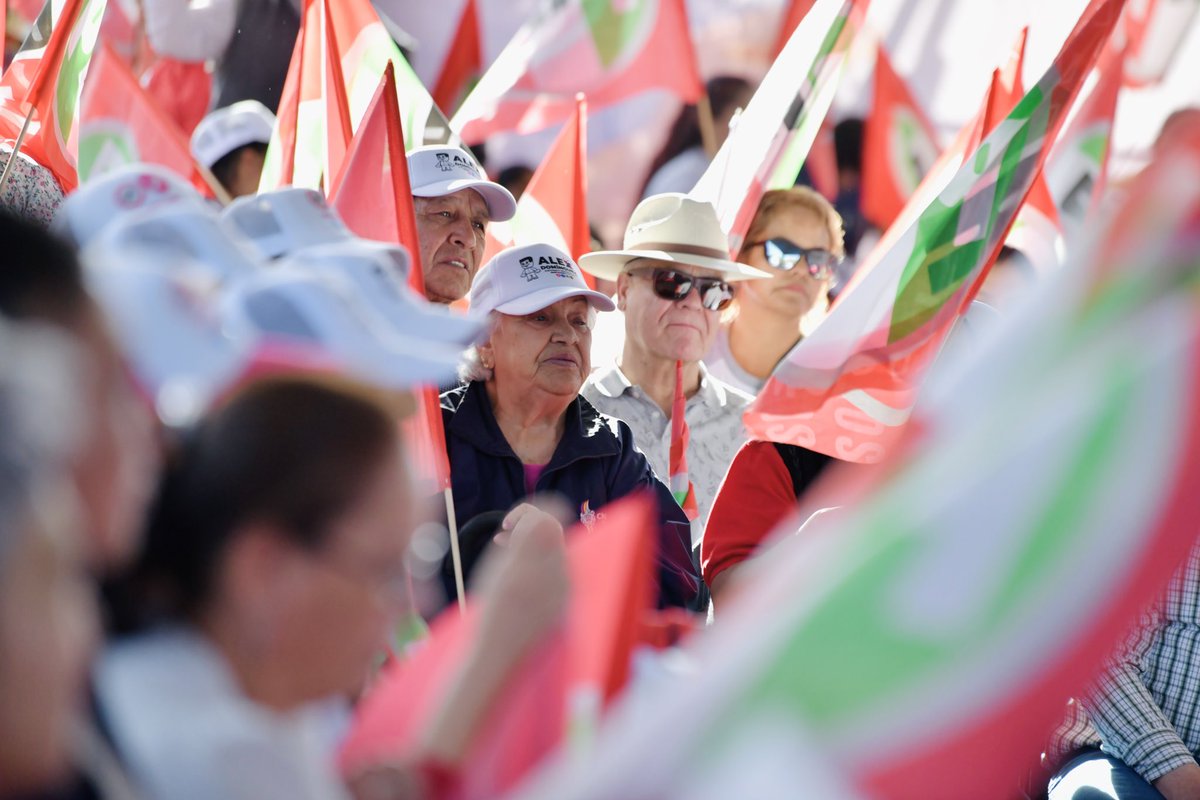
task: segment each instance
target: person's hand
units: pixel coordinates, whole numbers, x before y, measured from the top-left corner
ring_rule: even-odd
[[[501,525],[505,546],[495,549],[484,566],[477,589],[484,605],[477,642],[494,655],[516,660],[561,619],[566,602],[568,582],[562,525],[555,516],[527,502],[514,508]]]
[[[1154,781],[1154,787],[1168,800],[1200,800],[1200,765],[1194,762],[1175,768]]]

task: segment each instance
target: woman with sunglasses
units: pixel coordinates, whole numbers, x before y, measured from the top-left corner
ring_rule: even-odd
[[[733,301],[733,283],[768,275],[761,270],[729,259],[726,240],[713,205],[678,194],[661,194],[643,200],[634,211],[627,226],[623,250],[591,253],[581,257],[581,267],[597,277],[617,282],[616,302],[625,315],[625,338],[619,362],[597,371],[584,388],[583,395],[601,411],[626,421],[658,476],[669,476],[671,421],[678,374],[685,399],[685,418],[690,434],[686,458],[699,513],[692,537],[697,542],[715,492],[746,433],[740,417],[750,397],[710,375],[702,361],[718,330],[721,313]]]
[[[744,282],[737,287],[731,308],[705,360],[713,374],[748,393],[756,395],[780,360],[823,318],[828,308],[828,293],[836,267],[844,255],[842,218],[826,199],[806,186],[767,192],[762,199],[737,260],[767,272],[771,278]]]
[[[578,266],[568,255],[548,245],[536,244],[500,251],[478,274],[469,295],[472,313],[487,315],[492,322],[489,338],[469,353],[464,385],[441,396],[455,511],[461,534],[483,525],[479,518],[507,510],[533,494],[553,494],[566,501],[573,515],[586,525],[603,515],[603,505],[629,494],[648,490],[656,496],[659,510],[659,601],[666,605],[693,607],[708,603],[690,547],[687,518],[639,451],[628,426],[597,411],[579,392],[591,369],[591,337],[597,311],[613,311],[611,299],[588,288]]]

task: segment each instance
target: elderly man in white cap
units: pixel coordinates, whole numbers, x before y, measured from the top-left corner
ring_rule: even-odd
[[[432,302],[449,304],[464,298],[470,289],[484,250],[486,225],[491,221],[507,221],[515,214],[516,203],[509,190],[489,180],[477,161],[465,149],[444,145],[418,147],[408,153],[407,161],[414,202],[426,296]]]
[[[267,148],[276,119],[273,113],[256,100],[244,100],[211,112],[198,125],[191,138],[191,150],[198,163],[210,170],[233,198],[256,194],[258,187]]]
[[[685,416],[691,435],[686,459],[700,514],[692,534],[697,541],[718,487],[746,434],[740,416],[752,397],[710,375],[701,361],[718,331],[720,314],[732,300],[731,282],[763,277],[765,273],[730,259],[726,239],[713,206],[678,194],[659,194],[643,200],[634,211],[627,227],[622,251],[599,251],[581,257],[579,267],[597,277],[617,282],[616,302],[625,315],[625,342],[617,363],[594,373],[581,392],[601,412],[622,419],[629,425],[639,446],[660,478],[669,476],[670,424],[676,385],[676,362],[682,362],[682,384],[686,399]]]

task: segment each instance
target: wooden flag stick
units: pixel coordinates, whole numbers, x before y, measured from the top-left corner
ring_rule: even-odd
[[[26,116],[23,125],[17,138],[14,143],[11,154],[5,165],[3,172],[0,176],[0,192],[2,192],[6,184],[14,164],[23,145],[25,139],[35,111],[35,106],[31,105],[29,113]]]
[[[703,148],[710,159],[714,157],[719,148],[719,144],[716,140],[715,122],[710,101],[707,90],[702,93],[697,105],[697,112]]]
[[[444,491],[450,540],[450,545],[455,582],[460,613],[465,613],[466,607],[464,578],[456,519],[453,502],[452,488],[447,486]]]

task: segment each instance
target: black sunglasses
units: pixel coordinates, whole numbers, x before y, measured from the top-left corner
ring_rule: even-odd
[[[767,263],[773,268],[789,272],[803,259],[811,276],[819,280],[826,280],[833,276],[834,268],[843,260],[828,250],[821,248],[804,248],[785,238],[777,237],[761,241],[746,243],[745,248],[762,246]]]
[[[628,270],[630,274],[650,277],[654,294],[662,299],[677,302],[686,298],[694,286],[698,291],[702,306],[707,310],[718,311],[725,309],[733,300],[733,288],[726,282],[718,279],[698,277],[683,272],[661,267],[645,267]]]

